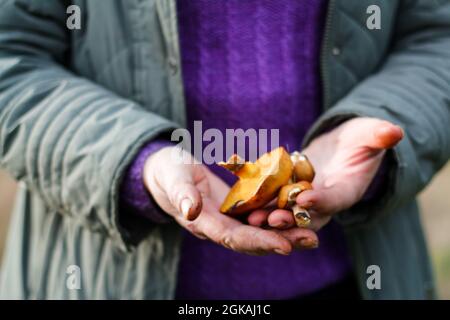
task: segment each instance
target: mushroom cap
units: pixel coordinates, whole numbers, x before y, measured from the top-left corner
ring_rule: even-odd
[[[293,152],[291,155],[291,159],[294,165],[294,169],[295,181],[305,181],[312,182],[314,178],[315,174],[315,172],[314,168],[309,160],[306,155],[298,152]]]
[[[280,188],[288,183],[293,173],[293,165],[290,156],[282,146],[270,152],[263,155],[254,163],[248,162],[244,163],[240,169],[234,172],[240,179],[235,183],[226,197],[220,209],[221,212],[230,215],[238,215],[264,206],[274,199],[277,195]]]
[[[234,154],[226,161],[228,162],[222,162],[216,163],[220,166],[235,174],[236,174],[236,172],[240,170],[245,163],[246,162],[237,155],[238,154]]]
[[[278,195],[278,197],[277,204],[278,208],[283,209],[292,207],[295,203],[295,198],[296,200],[297,195],[306,190],[311,190],[312,188],[311,184],[307,181],[302,181],[300,182],[299,182],[283,186],[280,191]]]

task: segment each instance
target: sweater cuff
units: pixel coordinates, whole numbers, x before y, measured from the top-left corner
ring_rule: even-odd
[[[135,214],[146,218],[156,223],[166,223],[171,221],[171,218],[161,209],[148,191],[143,180],[143,174],[145,163],[149,156],[165,147],[172,146],[174,144],[167,140],[157,139],[148,143],[141,149],[128,168],[120,186],[120,207],[127,211],[127,214]]]

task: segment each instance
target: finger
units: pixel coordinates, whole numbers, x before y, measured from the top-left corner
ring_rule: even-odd
[[[202,200],[201,195],[197,188],[193,184],[189,182],[185,182],[174,185],[172,189],[170,194],[169,199],[174,207],[182,214],[184,218],[190,221],[195,220],[199,215],[201,211],[202,207]]]
[[[327,188],[308,190],[304,191],[297,196],[296,201],[298,205],[308,210],[313,210],[316,214],[321,215],[330,215],[339,212],[348,208],[352,202],[352,199],[349,198],[354,196],[349,194],[346,190],[346,184],[341,183]]]
[[[223,238],[222,243],[227,247],[236,251],[251,254],[260,254],[275,253],[283,255],[288,255],[292,250],[292,246],[289,240],[275,232],[276,231],[267,230],[256,227],[244,225],[240,225],[234,229],[230,230],[227,235]]]
[[[279,234],[289,240],[296,249],[311,249],[319,247],[319,240],[317,234],[312,230],[304,228],[289,228],[291,229],[277,231]]]
[[[263,225],[265,225],[267,222],[267,218],[269,214],[269,211],[265,209],[259,209],[253,211],[248,215],[247,220],[248,223],[253,226],[260,227]]]
[[[368,130],[370,134],[367,139],[367,145],[372,148],[377,149],[388,149],[394,147],[404,137],[404,133],[402,128],[389,122],[385,121],[378,121],[374,126],[372,130]]]
[[[291,211],[281,209],[277,209],[273,211],[268,215],[268,222],[269,226],[274,227],[272,228],[283,229],[290,228],[296,225],[295,220]]]
[[[161,186],[173,208],[187,220],[191,221],[196,219],[200,213],[202,208],[202,199],[201,194],[197,187],[194,184],[194,179],[195,169],[193,165],[175,165],[163,175],[157,175],[157,184]]]
[[[307,228],[316,232],[320,230],[323,227],[330,221],[332,216],[330,215],[318,215],[314,210],[310,210],[309,212],[311,216],[311,222],[308,226]]]
[[[239,252],[254,254],[276,253],[288,255],[292,249],[291,243],[287,239],[272,231],[266,230],[256,227],[244,225],[236,220],[225,215],[219,213],[213,204],[209,200],[205,199],[203,212],[195,221],[187,224],[188,230],[201,236],[205,236],[211,240],[226,247]]]
[[[146,159],[144,171],[144,182],[147,188],[157,202],[165,211],[173,216],[180,214],[187,220],[193,220],[197,218],[201,211],[202,205],[202,200],[200,192],[196,187],[194,181],[199,185],[206,179],[198,164],[173,163],[172,158],[172,148],[164,148]],[[202,184],[207,187],[207,182]]]
[[[183,217],[189,221],[195,220],[201,212],[202,206],[202,198],[200,192],[194,183],[194,179],[198,180],[196,185],[201,185],[201,179],[206,179],[198,168],[196,164],[176,164],[171,167],[170,170],[166,170],[167,173],[159,177],[160,184],[163,188],[168,196],[169,201],[172,205]],[[196,173],[200,177],[193,177]]]

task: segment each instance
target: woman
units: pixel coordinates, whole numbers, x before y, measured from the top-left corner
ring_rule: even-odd
[[[65,29],[66,7],[60,2],[3,1],[0,20],[0,135],[2,165],[23,183],[12,225],[1,283],[3,296],[17,298],[309,298],[313,297],[384,298],[427,298],[433,296],[432,278],[414,197],[449,157],[450,4],[424,1],[379,1],[381,30],[366,28],[367,9],[374,1],[241,1],[132,1],[107,3],[80,1],[82,29],[73,31]],[[182,164],[173,161],[170,133],[180,125],[192,130],[193,120],[201,120],[205,128],[253,128],[280,129],[280,143],[292,152],[302,146],[317,170],[313,191],[303,193],[295,200],[312,211],[314,230],[296,228],[287,210],[260,210],[251,213],[245,223],[218,213],[218,206],[229,189],[231,178],[213,166]],[[68,266],[80,266],[82,287],[74,290],[66,284]],[[368,267],[375,265],[381,269],[381,284],[367,287]],[[241,253],[269,254],[263,257],[248,256]]]

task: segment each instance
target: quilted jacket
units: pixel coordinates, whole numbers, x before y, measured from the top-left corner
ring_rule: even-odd
[[[161,133],[185,125],[185,116],[175,4],[174,0],[61,1],[47,0],[0,0],[0,165],[21,182],[10,229],[0,282],[0,297],[34,299],[86,299],[125,298],[140,299],[174,298],[180,243],[180,228],[174,223],[156,227],[138,218],[120,216],[118,208],[118,189],[124,170],[144,143]],[[321,66],[324,96],[323,113],[305,139],[305,145],[325,128],[348,117],[369,116],[385,119],[401,125],[406,131],[405,139],[393,150],[394,163],[385,195],[376,205],[368,207],[357,206],[335,216],[344,228],[362,295],[368,299],[418,299],[434,297],[434,286],[415,197],[450,156],[450,1],[443,0],[330,0],[321,56]],[[66,26],[67,6],[77,4],[81,10],[81,30],[69,30]],[[366,25],[369,5],[377,5],[381,10],[381,29],[369,30]],[[369,289],[366,283],[370,265],[379,265],[381,272],[381,289]],[[67,284],[73,265],[79,266],[81,286],[77,289]]]

